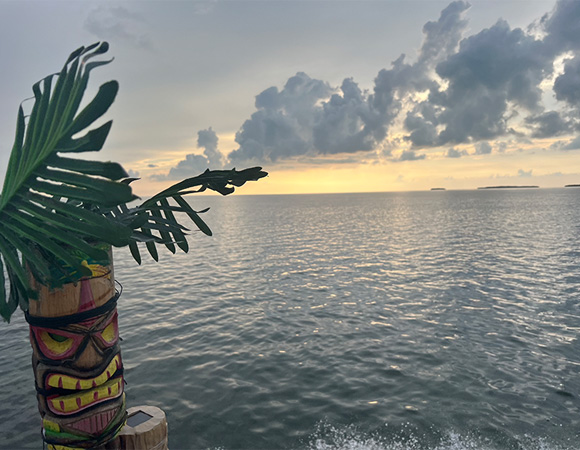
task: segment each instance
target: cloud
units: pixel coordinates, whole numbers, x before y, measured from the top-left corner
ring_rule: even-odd
[[[352,153],[372,150],[385,138],[387,128],[398,112],[396,101],[393,96],[387,93],[389,81],[387,76],[382,76],[381,87],[376,87],[373,94],[364,93],[351,78],[345,78],[340,87],[332,87],[327,83],[310,77],[302,71],[288,79],[282,91],[273,86],[257,94],[255,105],[257,110],[242,126],[234,138],[240,147],[229,154],[229,159],[234,163],[241,161],[267,161],[271,162],[303,155],[311,156],[344,153]]]
[[[442,56],[450,54],[454,52],[462,36],[462,34],[467,25],[467,20],[465,20],[463,13],[471,6],[466,2],[462,1],[454,1],[447,6],[442,12],[437,22],[427,22],[422,29],[425,36],[420,52],[419,62],[423,63],[436,60]]]
[[[491,154],[492,150],[492,146],[487,142],[480,142],[475,144],[475,155],[482,155]]]
[[[325,82],[311,78],[303,72],[299,72],[288,80],[281,92],[274,85],[257,95],[255,105],[257,109],[236,134],[235,140],[240,147],[229,154],[229,159],[233,162],[254,160],[271,162],[290,157],[308,154],[313,150],[313,132],[314,124],[318,122],[322,113],[321,102],[332,95],[333,89]]]
[[[426,154],[418,154],[413,150],[404,150],[400,155],[395,161],[399,162],[406,161],[413,161],[422,160],[426,158]]]
[[[465,150],[458,150],[454,148],[449,148],[445,155],[446,157],[451,158],[460,158],[460,157],[468,155],[467,151]]]
[[[567,102],[570,106],[580,106],[580,57],[576,57],[567,60],[564,67],[564,73],[556,78],[554,84],[553,89],[557,99],[558,100]]]
[[[433,93],[432,100],[444,109],[438,118],[446,126],[439,136],[439,143],[454,142],[466,142],[470,139],[489,139],[508,134],[509,130],[507,123],[509,118],[508,103],[533,111],[540,109],[541,91],[538,85],[551,69],[551,61],[543,55],[542,42],[526,34],[520,29],[512,30],[505,21],[500,20],[493,26],[461,42],[459,51],[437,66],[437,74],[449,82],[449,86],[445,91]]]
[[[541,21],[544,29],[547,34],[544,40],[549,50],[555,55],[570,50],[580,50],[580,41],[578,37],[580,34],[580,3],[576,0],[559,0],[551,13],[544,16]]]
[[[555,111],[549,111],[536,115],[531,115],[525,118],[526,125],[532,130],[532,137],[543,138],[548,137],[552,137],[564,134],[570,132],[570,124],[562,118],[559,112]]]
[[[413,111],[408,112],[404,122],[405,129],[411,132],[409,135],[405,136],[405,140],[411,141],[414,147],[422,147],[435,145],[438,139],[437,125],[439,124],[436,111],[431,104],[427,102],[424,102],[414,107]]]
[[[350,153],[371,150],[385,135],[384,124],[370,106],[365,95],[351,78],[346,78],[340,88],[340,93],[333,94],[328,101],[322,103],[322,110],[319,119],[313,126],[313,139],[312,143],[315,150],[323,154],[330,153]]]
[[[272,85],[256,96],[256,111],[243,123],[235,138],[238,147],[228,155],[232,163],[245,162],[273,163],[296,158],[313,158],[331,155],[376,151],[377,156],[385,155],[385,144],[396,138],[409,147],[400,154],[398,160],[424,159],[425,155],[415,151],[431,147],[470,143],[475,145],[475,155],[489,154],[493,150],[489,141],[509,136],[520,142],[530,138],[547,138],[563,135],[580,128],[580,57],[573,54],[580,49],[580,1],[559,0],[551,12],[539,20],[542,36],[513,27],[501,19],[491,26],[470,36],[466,36],[468,2],[453,1],[442,11],[438,20],[427,22],[422,29],[424,37],[415,61],[408,61],[404,54],[378,73],[370,90],[364,90],[351,78],[345,78],[339,87],[300,72],[289,78],[282,89]],[[545,81],[553,76],[554,59],[571,51],[573,56],[565,62],[563,72],[556,77],[553,86],[556,99],[568,106],[568,110],[556,108],[547,111],[543,101]],[[447,151],[446,156],[457,157],[455,151]],[[497,147],[500,153],[506,149],[504,144]]]
[[[200,130],[198,133],[198,138],[197,143],[198,147],[204,149],[204,155],[207,161],[207,165],[214,169],[219,169],[223,167],[224,163],[224,156],[218,151],[218,138],[215,132],[214,132],[210,126],[207,130]]]
[[[556,112],[543,113],[540,83],[551,74],[554,59],[563,52],[580,48],[578,44],[580,13],[578,2],[560,1],[552,12],[543,19],[543,26],[547,36],[543,39],[538,39],[518,28],[512,30],[507,22],[500,20],[491,27],[462,40],[456,52],[448,52],[448,57],[435,66],[436,73],[445,82],[430,90],[428,99],[414,109],[405,119],[405,127],[411,133],[405,138],[417,146],[438,146],[447,143],[464,143],[480,140],[487,140],[516,133],[509,122],[518,117],[518,110],[531,111],[532,115],[525,122],[532,130],[531,137],[551,137],[569,131],[569,124]],[[574,104],[578,103],[580,88],[579,65],[576,60],[569,60],[566,65],[564,73],[557,78],[554,87],[557,98]]]
[[[217,2],[217,0],[197,0],[194,4],[194,10],[193,8],[194,14],[203,15],[213,12],[215,6]]]
[[[236,137],[239,148],[228,154],[231,161],[266,161],[271,162],[303,155],[319,155],[368,151],[377,147],[385,138],[391,125],[403,108],[403,100],[409,92],[424,91],[435,85],[428,75],[430,64],[454,51],[466,24],[461,15],[468,7],[467,3],[459,1],[451,4],[442,12],[438,22],[428,22],[423,30],[425,36],[416,64],[407,64],[403,54],[391,64],[391,69],[381,69],[375,78],[372,93],[363,92],[352,78],[345,78],[340,87],[332,87],[325,82],[311,78],[301,71],[288,80],[281,92],[274,86],[263,91],[256,98],[256,111],[242,126]],[[415,128],[411,139],[418,144],[429,142],[429,133],[433,134],[433,126],[413,125],[413,118],[409,117],[408,125]]]
[[[568,144],[563,145],[561,148],[564,150],[579,150],[580,148],[580,135],[575,138],[571,140]]]
[[[518,177],[531,177],[532,175],[532,171],[531,169],[527,171],[523,170],[524,169],[519,169],[518,172]]]
[[[145,23],[139,14],[133,12],[122,6],[106,6],[102,5],[92,10],[89,14],[84,23],[84,28],[89,32],[101,40],[110,40],[117,39],[126,41],[137,47],[150,50],[153,46],[148,34],[143,31]]]
[[[198,131],[197,147],[205,149],[203,155],[195,154],[187,154],[184,160],[179,161],[177,165],[171,168],[167,174],[157,174],[151,175],[151,179],[159,181],[172,180],[178,180],[199,175],[207,169],[222,169],[224,164],[224,158],[218,149],[218,137],[211,127],[207,129]]]

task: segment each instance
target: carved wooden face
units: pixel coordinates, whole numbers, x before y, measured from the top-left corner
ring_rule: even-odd
[[[125,416],[123,369],[119,343],[118,320],[115,298],[105,304],[62,317],[44,318],[30,318],[30,338],[33,350],[32,360],[35,377],[39,409],[43,420],[43,431],[46,442],[59,445],[92,446],[97,438],[116,432]]]

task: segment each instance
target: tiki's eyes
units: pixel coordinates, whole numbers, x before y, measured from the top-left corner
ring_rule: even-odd
[[[52,338],[55,341],[60,343],[64,342],[69,339],[68,337],[53,333],[49,333],[51,332],[47,333],[51,339]]]
[[[40,339],[42,342],[44,349],[50,354],[46,356],[52,356],[54,357],[63,355],[67,353],[71,348],[73,344],[74,340],[66,336],[46,331],[41,331],[39,334]]]
[[[95,337],[99,340],[102,346],[104,346],[100,348],[108,348],[112,346],[117,342],[119,338],[118,329],[118,316],[116,311],[104,325],[103,323],[104,327],[101,332],[95,333]]]
[[[101,336],[104,341],[110,344],[114,343],[116,341],[117,337],[116,326],[116,322],[112,322],[102,331]]]

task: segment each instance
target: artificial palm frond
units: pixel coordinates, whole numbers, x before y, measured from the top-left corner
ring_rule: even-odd
[[[129,244],[130,250],[135,260],[140,264],[141,258],[137,243],[144,242],[149,253],[154,260],[158,261],[158,253],[156,244],[165,245],[172,253],[176,252],[176,244],[183,252],[188,252],[189,246],[186,237],[188,230],[176,220],[174,212],[187,214],[199,230],[209,236],[213,235],[210,228],[199,215],[206,212],[209,208],[196,212],[183,197],[184,195],[211,190],[227,195],[234,192],[235,187],[240,187],[248,181],[255,181],[267,175],[259,166],[238,171],[234,169],[228,170],[207,170],[202,174],[179,182],[155,195],[138,206],[130,208],[125,205],[119,205],[114,208],[101,209],[102,214],[114,220],[126,224],[133,230]],[[169,204],[169,200],[173,200],[173,204]]]
[[[80,48],[71,55],[60,73],[48,76],[33,86],[34,102],[27,124],[22,106],[18,109],[16,134],[0,198],[0,252],[9,277],[10,291],[8,297],[3,283],[0,284],[0,313],[7,321],[19,302],[23,310],[27,308],[28,298],[36,295],[30,289],[27,271],[28,267],[44,281],[50,280],[51,265],[68,264],[82,275],[88,275],[88,270],[68,249],[74,247],[98,258],[103,258],[103,251],[90,245],[90,241],[99,240],[115,245],[127,245],[131,232],[121,225],[87,209],[76,207],[60,199],[96,202],[112,206],[135,199],[129,186],[116,180],[128,176],[119,164],[94,161],[84,161],[59,154],[101,150],[111,127],[111,121],[89,131],[85,131],[108,110],[118,92],[118,83],[113,81],[103,84],[91,102],[79,111],[91,70],[110,61],[89,62],[91,58],[107,52],[108,44],[102,43]],[[83,137],[75,137],[84,131]]]
[[[126,204],[138,198],[132,192],[125,170],[118,163],[82,160],[62,154],[99,151],[107,138],[112,121],[88,130],[112,105],[118,90],[118,82],[110,81],[102,85],[93,99],[79,111],[92,69],[111,62],[111,60],[90,61],[93,57],[107,53],[108,44],[104,42],[80,48],[71,54],[60,73],[48,76],[33,86],[34,104],[27,121],[21,104],[17,116],[16,134],[0,199],[0,314],[7,322],[18,306],[27,311],[29,298],[36,298],[36,293],[30,288],[29,273],[42,283],[53,287],[91,274],[82,261],[87,256],[100,260],[108,260],[108,252],[94,243],[103,243],[119,247],[128,246],[136,260],[141,262],[136,242],[145,242],[151,255],[157,260],[156,244],[165,245],[174,252],[176,243],[183,251],[189,251],[185,235],[187,230],[177,222],[173,212],[186,212],[204,233],[211,234],[206,224],[182,197],[193,187],[215,190],[225,195],[233,191],[233,187],[267,175],[259,167],[242,171],[211,171],[176,184],[135,208],[129,208]],[[170,206],[168,198],[174,199],[178,206]]]

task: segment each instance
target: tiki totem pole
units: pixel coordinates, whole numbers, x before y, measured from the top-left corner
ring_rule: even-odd
[[[67,282],[60,288],[52,289],[39,283],[32,277],[32,285],[40,295],[38,301],[30,301],[30,308],[26,316],[30,326],[30,339],[33,351],[32,361],[39,409],[42,420],[42,437],[50,450],[96,448],[116,448],[112,442],[125,424],[126,414],[122,361],[120,351],[116,305],[120,292],[115,289],[112,261],[96,261],[87,259],[82,263],[91,269],[92,275],[75,282]]]

